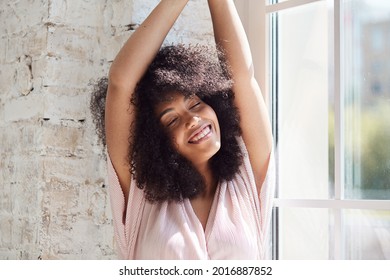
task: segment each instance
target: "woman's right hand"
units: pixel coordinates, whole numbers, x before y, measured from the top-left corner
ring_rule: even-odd
[[[130,103],[130,100],[137,84],[144,74],[160,48],[167,34],[186,5],[189,0],[161,0],[144,21],[133,33],[118,53],[111,66],[109,73],[108,89],[106,101],[105,120],[107,150],[114,168],[116,172],[127,202],[131,179],[129,159],[129,154],[131,151],[131,142],[129,141],[131,133],[130,128],[134,118],[134,109]]]

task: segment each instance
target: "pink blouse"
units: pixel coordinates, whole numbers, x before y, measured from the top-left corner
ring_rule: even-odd
[[[181,203],[175,202],[167,202],[151,204],[145,199],[143,191],[136,187],[135,181],[131,182],[130,191],[127,209],[126,210],[124,196],[114,169],[108,157],[108,175],[109,191],[114,224],[115,237],[120,256],[124,259],[228,259],[268,259],[270,220],[274,193],[274,159],[272,154],[265,181],[258,196],[253,174],[246,148],[240,137],[240,144],[244,157],[238,172],[232,180],[220,182],[214,198],[205,229],[204,230],[188,199]]]

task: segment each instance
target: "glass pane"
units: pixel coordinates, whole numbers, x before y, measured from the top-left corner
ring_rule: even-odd
[[[342,90],[345,97],[345,194],[346,198],[365,199],[390,199],[390,92],[390,1],[374,0],[358,0],[352,1],[343,1],[343,30],[341,46],[342,46],[343,84]]]
[[[345,258],[355,260],[371,260],[390,259],[390,211],[358,210],[344,210],[343,213],[345,249],[344,250]]]
[[[279,225],[279,231],[280,235],[279,240],[279,260],[325,260],[329,258],[329,213],[327,209],[286,208],[280,208]]]
[[[277,83],[278,125],[278,144],[277,148],[279,159],[279,198],[328,198],[328,13],[326,0],[278,12],[277,44],[277,51],[276,56],[278,62],[273,66],[277,68],[273,77],[273,84]]]

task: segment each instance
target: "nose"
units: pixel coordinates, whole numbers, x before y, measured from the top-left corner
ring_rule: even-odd
[[[192,128],[196,126],[199,122],[201,119],[200,117],[196,115],[191,115],[193,116],[190,116],[188,120],[186,125],[188,129],[189,128]]]

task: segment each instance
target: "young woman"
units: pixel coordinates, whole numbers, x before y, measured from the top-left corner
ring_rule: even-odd
[[[267,246],[266,239],[269,228],[273,194],[272,136],[267,111],[258,85],[254,77],[251,55],[246,36],[232,0],[208,0],[213,24],[216,46],[162,46],[165,37],[189,0],[162,0],[126,42],[112,64],[108,78],[100,82],[92,103],[92,109],[96,117],[103,114],[101,105],[105,104],[105,123],[100,126],[100,131],[104,131],[108,154],[108,176],[116,239],[121,258],[132,259],[262,259],[266,257]],[[99,103],[99,92],[104,102]]]

